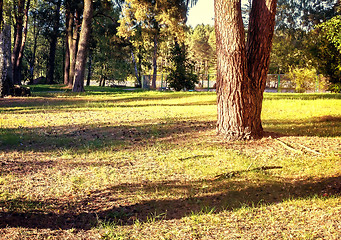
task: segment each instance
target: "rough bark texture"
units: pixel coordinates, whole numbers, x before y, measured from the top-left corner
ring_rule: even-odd
[[[0,97],[2,97],[6,96],[10,94],[10,90],[13,86],[11,56],[11,28],[8,24],[3,24],[3,26],[0,32]]]
[[[12,72],[14,84],[16,84],[21,85],[20,72],[21,71],[20,66],[19,55],[21,47],[21,45],[23,37],[23,21],[24,5],[25,1],[23,0],[19,0],[17,3],[17,10],[15,13],[15,25],[14,34],[15,32],[14,39],[14,43],[12,55],[12,59],[11,57],[13,67]]]
[[[254,98],[253,102],[255,103],[253,115],[255,115],[253,123],[254,127],[260,132],[263,132],[261,117],[263,94],[266,86],[266,82],[270,59],[270,54],[275,23],[276,7],[276,0],[263,0],[261,1],[253,1],[250,17],[246,53],[247,51],[247,65],[248,75],[252,83],[252,95]]]
[[[84,79],[86,63],[87,54],[89,42],[88,40],[90,36],[91,28],[92,14],[93,8],[92,4],[92,0],[85,0],[84,3],[84,8],[82,24],[77,54],[75,72],[74,81],[72,91],[75,92],[83,92],[84,90]]]
[[[217,45],[217,98],[218,114],[217,129],[218,133],[228,139],[237,140],[256,138],[263,136],[263,130],[260,117],[263,95],[268,68],[274,23],[276,0],[253,0],[252,9],[250,16],[249,33],[247,46],[245,42],[245,33],[242,18],[240,0],[215,0],[215,22]]]

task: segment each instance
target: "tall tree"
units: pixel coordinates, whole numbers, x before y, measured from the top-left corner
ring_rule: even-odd
[[[65,52],[64,75],[64,83],[70,88],[72,88],[73,84],[75,71],[76,61],[77,49],[78,51],[79,34],[81,23],[81,4],[76,2],[75,0],[65,0],[66,18],[66,22],[65,20],[66,28],[66,35],[65,46],[66,52]]]
[[[245,41],[245,33],[242,16],[241,4],[241,0],[215,0],[215,19],[217,54],[217,99],[218,113],[217,130],[219,134],[228,139],[235,140],[257,138],[263,136],[263,130],[261,122],[261,117],[262,103],[268,69],[273,34],[275,22],[276,6],[276,0],[253,0],[249,20],[249,25],[247,43]]]
[[[48,84],[52,84],[55,82],[54,79],[55,65],[56,51],[58,38],[60,34],[59,28],[60,26],[60,10],[62,1],[61,0],[57,0],[55,1],[51,1],[52,7],[51,22],[52,26],[49,28],[53,31],[49,31],[49,45],[50,43],[49,49],[50,49],[47,68],[47,72],[46,81]]]
[[[190,2],[196,2],[193,0],[167,0],[169,1],[161,0],[127,0],[123,12],[123,18],[120,19],[119,36],[126,37],[133,41],[136,40],[136,36],[140,36],[139,43],[136,41],[131,43],[135,48],[134,50],[139,52],[141,44],[145,47],[149,47],[148,52],[150,52],[148,57],[152,58],[149,65],[152,66],[153,78],[152,83],[152,87],[155,87],[157,70],[157,59],[159,55],[159,47],[162,39],[170,36],[175,37],[180,41],[184,39],[186,16]],[[136,61],[133,53],[133,61]]]
[[[76,60],[75,72],[73,86],[72,91],[75,92],[83,92],[84,90],[84,80],[86,63],[88,48],[91,29],[91,25],[93,10],[93,4],[92,0],[84,0],[84,6],[83,17],[80,35]]]
[[[7,21],[5,19],[7,14],[5,13],[8,12],[4,9],[4,5],[3,1],[1,1],[0,8],[1,15],[0,24],[0,97],[3,97],[10,94],[10,89],[12,88],[13,84],[12,74],[11,53],[11,28]]]
[[[12,68],[13,76],[13,80],[14,84],[18,84],[21,85],[21,68],[23,56],[23,53],[25,46],[27,36],[28,14],[29,14],[30,0],[19,0],[17,1],[13,1],[14,17],[15,21],[14,34],[14,44],[11,58],[12,62],[13,70]]]

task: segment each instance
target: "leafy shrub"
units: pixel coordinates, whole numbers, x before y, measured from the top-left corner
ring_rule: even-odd
[[[329,88],[330,91],[337,93],[341,93],[341,83],[334,83],[336,84],[332,84]]]
[[[295,69],[290,69],[289,76],[289,77],[295,84],[295,91],[301,93],[311,90],[315,90],[317,81],[318,81],[316,70],[317,69],[301,68],[293,68]]]

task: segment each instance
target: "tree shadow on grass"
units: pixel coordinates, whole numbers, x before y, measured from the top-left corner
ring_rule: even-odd
[[[187,106],[216,105],[216,100],[209,101],[183,102],[169,104],[168,102],[162,100],[185,99],[193,97],[191,94],[185,93],[169,93],[167,94],[159,94],[150,96],[129,94],[121,96],[121,94],[115,95],[110,98],[103,99],[101,98],[96,99],[87,97],[87,95],[76,97],[69,96],[68,98],[61,98],[53,96],[52,97],[32,98],[22,98],[18,97],[10,98],[0,99],[0,112],[8,113],[13,112],[27,113],[52,112],[57,112],[61,110],[73,110],[77,111],[77,109],[85,107],[89,109],[94,108],[114,107],[129,108],[133,107],[164,106]]]
[[[279,120],[267,120],[263,121],[264,126],[266,131],[277,132],[289,136],[302,136],[333,137],[337,137],[341,136],[341,117],[337,116],[333,116],[327,115],[329,116],[314,117],[310,119],[304,120],[296,120],[292,121],[288,120],[287,121]]]
[[[293,181],[289,179],[279,179],[252,185],[245,180],[231,178],[220,180],[202,180],[183,183],[174,181],[142,184],[124,184],[91,193],[89,196],[73,201],[58,200],[58,199],[43,201],[29,201],[21,199],[7,201],[0,201],[0,228],[13,227],[20,227],[40,229],[79,229],[88,230],[103,221],[111,221],[123,225],[131,225],[137,220],[144,222],[151,218],[155,220],[164,220],[179,219],[192,214],[201,213],[204,209],[209,209],[216,213],[233,210],[247,206],[254,207],[260,204],[275,204],[290,199],[308,199],[314,197],[341,196],[341,176],[322,178],[323,179]],[[157,195],[160,190],[175,194],[170,198],[153,199],[136,202],[131,201],[124,196],[138,195],[142,192],[148,196]],[[177,197],[177,192],[188,192],[187,197]]]
[[[214,129],[215,122],[211,121],[201,121],[197,120],[189,121],[172,121],[157,124],[151,123],[146,123],[142,125],[138,122],[132,122],[128,124],[118,126],[106,125],[99,126],[87,125],[68,125],[55,127],[15,128],[0,129],[0,150],[8,150],[46,151],[52,151],[58,149],[87,150],[99,150],[106,147],[116,146],[127,147],[138,144],[144,144],[149,141],[152,144],[164,138],[181,134],[190,134],[194,132]]]

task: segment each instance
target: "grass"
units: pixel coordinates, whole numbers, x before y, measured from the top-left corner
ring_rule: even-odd
[[[126,91],[122,89],[89,87],[86,93],[76,94],[64,90],[59,86],[38,86],[32,87],[33,97],[0,99],[0,239],[341,239],[341,203],[341,97],[336,94],[265,94],[262,117],[265,131],[273,133],[260,140],[245,142],[226,142],[216,136],[215,130],[216,112],[215,93],[181,92]]]

